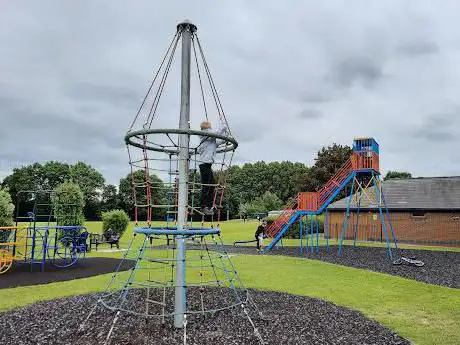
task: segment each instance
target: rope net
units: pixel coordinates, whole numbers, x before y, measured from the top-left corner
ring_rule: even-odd
[[[78,331],[83,332],[89,324],[95,320],[102,321],[99,314],[103,310],[108,310],[114,313],[105,314],[104,321],[108,329],[105,345],[117,334],[117,323],[123,318],[137,323],[143,319],[147,325],[168,326],[175,315],[174,301],[177,284],[174,278],[177,270],[176,235],[167,234],[175,229],[163,227],[160,231],[166,232],[166,234],[152,235],[136,233],[104,292],[100,294],[96,303]],[[182,235],[187,241],[187,257],[184,262],[187,274],[186,285],[188,296],[187,301],[186,320],[182,329],[184,344],[188,343],[186,327],[188,322],[215,322],[222,311],[232,312],[233,317],[246,319],[246,331],[253,336],[256,343],[265,344],[256,323],[264,318],[249,292],[243,284],[224,246],[218,229],[208,229],[198,228],[188,230],[191,235]],[[205,236],[196,233],[200,231],[208,232]],[[130,317],[138,317],[136,321]]]
[[[260,315],[257,308],[242,284],[221,239],[219,226],[227,176],[238,143],[233,137],[194,25],[189,23],[181,23],[171,42],[136,115],[125,137],[131,170],[132,202],[134,206],[135,234],[121,262],[104,292],[99,298],[81,329],[100,306],[115,312],[107,334],[106,345],[115,331],[118,319],[126,314],[165,324],[165,320],[172,317],[176,328],[184,332],[184,345],[186,341],[187,322],[191,319],[230,309],[243,315],[249,328],[259,343],[264,343],[253,321],[254,316]],[[189,101],[181,102],[181,124],[177,122],[178,116],[177,108],[172,111],[170,105],[162,109],[162,105],[178,104],[173,95],[179,95],[177,88],[170,93],[166,92],[168,76],[177,72],[182,69],[182,96],[190,90],[190,99],[199,99],[198,103],[190,102],[190,111],[182,111]],[[183,69],[174,68],[174,56],[184,30],[190,39],[181,42],[186,45],[190,42],[191,48],[182,50],[182,54],[190,54],[192,71],[189,83],[195,82],[197,87],[188,87],[188,78]],[[225,290],[216,298],[215,289]],[[204,221],[211,222],[211,227],[205,228]],[[152,223],[157,220],[167,220],[160,223]],[[193,222],[202,222],[194,227]]]
[[[160,320],[163,324],[166,318],[174,317],[174,291],[177,285],[174,278],[176,267],[175,236],[169,235],[142,236],[141,248],[132,247],[126,252],[120,265],[120,270],[115,272],[105,291],[100,297],[100,303],[112,311],[120,311],[154,320]],[[239,278],[236,270],[222,244],[220,235],[213,234],[204,236],[187,236],[188,247],[186,265],[187,276],[186,289],[196,290],[199,297],[197,301],[188,304],[187,315],[212,313],[252,303],[249,294]],[[214,288],[228,288],[234,292],[216,300],[213,295],[207,297],[207,292]],[[130,273],[128,279],[123,273],[129,266]]]
[[[192,55],[190,80],[191,86],[191,99],[197,98],[197,103],[191,102],[190,119],[187,130],[178,130],[178,108],[172,109],[167,105],[176,101],[179,93],[176,89],[169,93],[165,91],[168,87],[168,77],[179,73],[180,67],[175,57],[180,36],[179,30],[173,38],[140,106],[125,138],[127,144],[133,191],[134,216],[136,224],[145,223],[149,226],[153,220],[165,220],[173,225],[177,218],[179,179],[180,149],[187,148],[189,155],[187,165],[189,172],[187,185],[188,193],[187,197],[188,219],[191,227],[194,221],[209,221],[218,223],[221,219],[226,180],[237,144],[234,139],[200,42],[196,32],[192,32]],[[215,153],[211,159],[204,160],[200,150],[210,141],[214,141],[216,146]],[[202,131],[200,125],[204,120],[211,123],[211,130]],[[180,137],[184,134],[188,135],[187,146],[180,145]],[[201,167],[203,163],[211,164],[212,173]],[[205,207],[212,210],[212,214],[202,212]]]

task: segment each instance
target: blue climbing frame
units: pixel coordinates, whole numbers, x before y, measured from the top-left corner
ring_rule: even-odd
[[[37,265],[39,269],[43,273],[47,261],[57,268],[66,268],[75,265],[80,259],[84,258],[87,250],[87,244],[88,232],[85,226],[28,226],[26,240],[25,253],[21,253],[24,259],[17,263],[30,265],[31,273]]]

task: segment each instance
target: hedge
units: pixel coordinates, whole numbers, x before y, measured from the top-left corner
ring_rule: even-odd
[[[129,224],[130,219],[127,213],[123,210],[118,209],[102,213],[103,229],[103,234],[107,241],[111,235],[118,235],[120,238],[126,230]]]

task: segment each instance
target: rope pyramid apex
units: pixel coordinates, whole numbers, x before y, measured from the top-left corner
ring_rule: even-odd
[[[185,19],[177,25],[177,30],[178,32],[182,31],[186,29],[189,29],[192,33],[197,31],[197,26],[190,21],[191,20]]]

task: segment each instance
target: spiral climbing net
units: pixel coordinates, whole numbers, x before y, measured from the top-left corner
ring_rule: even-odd
[[[199,221],[220,222],[222,215],[222,207],[226,181],[235,150],[239,143],[234,139],[199,39],[196,30],[192,30],[191,42],[194,68],[201,108],[191,109],[191,119],[186,129],[178,129],[174,114],[162,118],[157,115],[161,107],[160,103],[172,68],[177,47],[181,37],[181,30],[177,31],[171,42],[125,137],[129,158],[133,190],[134,216],[136,223],[146,222],[148,227],[154,219],[165,217],[168,223],[177,221],[179,181],[179,166],[183,160],[180,156],[180,150],[186,146],[180,143],[180,136],[187,135],[186,145],[188,156],[187,166],[189,170],[187,205],[190,222]],[[202,184],[199,174],[199,166],[202,162],[197,151],[205,138],[214,138],[218,144],[213,164],[213,173],[212,183]],[[212,208],[216,210],[211,217],[206,217],[201,210],[199,199],[203,189],[212,190]],[[205,132],[200,130],[201,121],[210,121],[215,131],[222,128],[222,132]],[[170,128],[163,128],[167,123]],[[193,73],[190,78],[193,82]]]
[[[225,310],[238,310],[245,320],[245,324],[260,344],[264,342],[253,320],[261,316],[256,305],[243,285],[221,239],[220,223],[227,175],[238,143],[233,137],[193,23],[184,22],[178,25],[178,29],[167,50],[148,90],[125,137],[129,158],[133,193],[134,215],[136,225],[133,238],[123,259],[105,290],[82,325],[82,330],[100,306],[115,313],[107,332],[106,345],[117,331],[118,320],[127,314],[151,320],[160,320],[163,325],[168,317],[174,318],[174,328],[183,330],[184,345],[187,343],[187,321],[196,316],[212,315]],[[166,114],[159,116],[161,104],[168,103],[168,98],[160,104],[169,74],[173,71],[174,56],[180,39],[182,41],[181,100],[179,123],[177,114]],[[201,109],[190,108],[191,91],[190,87],[192,56],[199,93]],[[203,163],[210,164],[212,178],[205,181],[199,174]],[[211,141],[211,163],[208,156],[202,156],[201,146]],[[201,129],[202,120],[217,126],[211,131],[207,128]],[[203,195],[207,196],[206,205],[210,205],[211,214],[204,211]],[[124,262],[131,266],[127,275],[121,268]],[[166,223],[152,223],[166,216]],[[215,289],[223,289],[217,299]],[[203,226],[205,222],[212,222],[210,227]],[[201,224],[193,226],[198,219]]]
[[[190,228],[183,232],[165,227],[161,229],[151,229],[145,228],[136,232],[123,258],[108,284],[105,292],[100,295],[97,302],[81,326],[80,331],[84,330],[93,320],[102,307],[115,313],[114,317],[109,316],[106,321],[108,329],[104,344],[109,344],[112,338],[117,336],[117,325],[120,319],[131,315],[151,326],[165,326],[175,315],[174,295],[178,283],[174,278],[177,268],[176,237],[186,238],[189,247],[185,264],[187,272],[186,288],[191,297],[188,298],[186,316],[182,330],[183,344],[187,344],[187,323],[206,320],[213,323],[219,312],[232,311],[234,317],[245,318],[248,333],[252,333],[256,343],[265,344],[263,339],[257,328],[257,322],[263,319],[262,314],[241,280],[223,244],[219,229]],[[126,265],[131,265],[127,279],[122,267]]]

